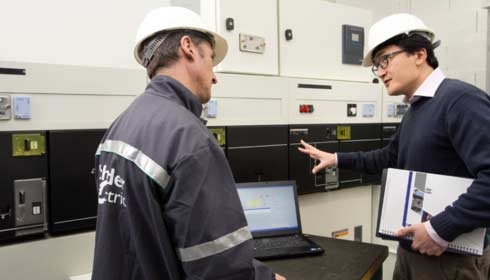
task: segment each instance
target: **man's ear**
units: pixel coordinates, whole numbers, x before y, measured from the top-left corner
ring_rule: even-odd
[[[189,36],[186,35],[182,37],[180,41],[180,47],[183,53],[183,55],[186,59],[193,60],[194,60],[194,55],[195,57],[197,51],[194,44]]]
[[[427,59],[427,50],[423,48],[415,52],[416,58],[416,64],[418,65],[422,65]]]

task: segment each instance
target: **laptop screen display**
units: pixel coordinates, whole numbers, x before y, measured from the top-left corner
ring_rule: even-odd
[[[263,233],[274,232],[300,232],[300,227],[297,215],[298,215],[296,199],[296,195],[294,182],[287,184],[290,182],[278,182],[277,184],[263,183],[252,183],[238,184],[238,192],[250,231],[255,235]]]

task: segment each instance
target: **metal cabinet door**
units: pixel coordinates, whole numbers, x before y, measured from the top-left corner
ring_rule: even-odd
[[[95,228],[97,208],[97,194],[94,175],[95,171],[95,153],[102,137],[105,133],[105,129],[90,129],[88,130],[59,130],[49,131],[49,162],[50,188],[49,197],[51,205],[50,218],[50,232],[55,234],[70,231],[89,229]]]
[[[252,0],[242,1],[216,0],[216,28],[218,33],[226,38],[228,42],[229,48],[226,59],[217,66],[217,71],[240,73],[247,73],[273,75],[278,75],[278,64],[277,13],[277,1],[273,0]]]
[[[296,180],[298,188],[298,193],[302,194],[325,191],[330,188],[338,186],[338,177],[332,178],[327,174],[325,170],[321,170],[316,175],[311,173],[312,168],[317,164],[316,160],[311,159],[308,155],[301,153],[298,149],[301,140],[305,141],[319,149],[333,153],[338,152],[338,142],[335,135],[335,125],[319,124],[310,124],[306,125],[290,125],[289,130],[289,180]],[[331,181],[332,179],[336,182]]]
[[[236,182],[270,181],[279,180],[287,180],[288,177],[287,126],[283,125],[265,125],[263,126],[235,126],[227,127],[227,147],[226,152],[228,160]]]
[[[370,70],[359,65],[342,64],[342,25],[346,24],[364,27],[365,39],[372,20],[372,13],[367,10],[320,0],[299,1],[279,0],[279,19],[280,75],[286,76],[361,81],[371,81],[373,77]],[[286,39],[286,32],[292,33],[292,39]],[[366,46],[363,51],[366,52]]]

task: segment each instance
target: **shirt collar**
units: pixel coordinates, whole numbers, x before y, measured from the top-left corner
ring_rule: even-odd
[[[436,91],[445,78],[445,77],[442,71],[438,68],[436,68],[424,81],[415,92],[412,97],[409,98],[405,97],[403,102],[412,104],[413,103],[422,97],[427,97],[431,98],[434,97]]]

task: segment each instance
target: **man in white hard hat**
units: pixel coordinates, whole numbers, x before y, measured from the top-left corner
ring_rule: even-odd
[[[216,279],[259,280],[284,279],[253,258],[253,244],[231,172],[223,152],[200,118],[203,103],[210,101],[211,86],[218,82],[212,68],[226,56],[227,44],[224,38],[208,29],[196,13],[180,7],[163,7],[152,11],[145,17],[138,30],[134,54],[137,61],[146,68],[151,80],[146,89],[112,124],[101,141],[96,158],[96,177],[98,189],[98,209],[95,252],[92,276],[94,280]]]
[[[298,149],[321,162],[312,169],[313,174],[323,168],[336,166],[361,172],[381,174],[382,170],[390,167],[431,173],[474,178],[466,193],[461,196],[442,212],[434,216],[428,221],[401,229],[395,233],[399,236],[413,235],[413,242],[401,241],[397,253],[397,259],[393,279],[490,279],[490,251],[488,245],[488,229],[483,256],[471,256],[446,252],[448,243],[461,234],[480,227],[490,228],[490,98],[484,91],[461,81],[446,78],[438,66],[438,62],[433,50],[440,42],[434,42],[435,33],[418,18],[409,14],[396,14],[381,19],[370,28],[369,35],[368,52],[364,58],[363,65],[370,66],[373,72],[384,84],[390,96],[403,95],[405,101],[411,105],[391,141],[386,147],[368,152],[342,153],[333,154],[321,151],[302,141],[302,147]]]

